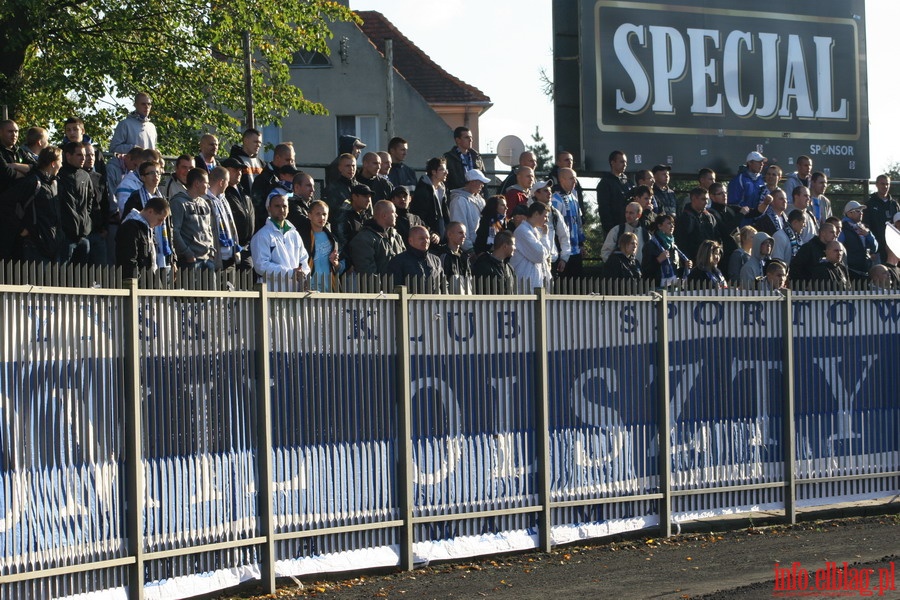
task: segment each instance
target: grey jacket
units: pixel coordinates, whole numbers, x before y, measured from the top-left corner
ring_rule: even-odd
[[[148,119],[142,118],[137,112],[133,112],[117,124],[110,145],[110,152],[125,154],[135,147],[139,147],[147,149],[154,149],[157,145],[157,131],[155,125]]]
[[[176,253],[182,262],[193,257],[197,260],[211,260],[215,258],[214,242],[212,231],[212,212],[209,203],[201,197],[191,199],[186,193],[180,192],[171,200],[172,221],[174,229],[174,245]]]

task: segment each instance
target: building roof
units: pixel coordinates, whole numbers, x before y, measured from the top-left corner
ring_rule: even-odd
[[[361,29],[380,53],[384,54],[385,39],[392,39],[394,67],[425,99],[430,104],[490,104],[490,98],[477,88],[448,73],[438,65],[380,13],[376,11],[355,11],[363,21]]]

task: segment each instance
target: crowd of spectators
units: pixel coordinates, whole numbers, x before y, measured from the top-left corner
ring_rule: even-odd
[[[702,168],[683,208],[678,209],[676,196],[668,186],[670,166],[658,164],[649,171],[638,171],[632,179],[626,175],[627,161],[625,153],[617,150],[608,155],[609,169],[597,185],[597,203],[606,238],[602,251],[605,276],[620,279],[651,279],[658,287],[682,286],[718,289],[733,287],[754,290],[770,290],[786,288],[848,290],[866,287],[883,290],[900,288],[900,267],[886,235],[900,219],[900,204],[890,196],[890,176],[882,174],[876,178],[876,190],[865,204],[852,200],[845,205],[840,217],[833,214],[831,201],[824,195],[828,184],[826,173],[813,170],[813,160],[807,156],[797,157],[797,171],[785,176],[777,164],[766,167],[767,159],[759,151],[750,152],[738,174],[727,183],[718,182],[714,170]]]
[[[457,127],[451,149],[427,161],[422,176],[405,163],[409,142],[396,136],[384,151],[371,151],[355,136],[343,136],[319,199],[312,176],[296,167],[293,143],[278,143],[269,162],[261,159],[262,133],[251,127],[224,157],[215,134],[201,135],[197,152],[179,155],[164,186],[165,162],[157,149],[157,131],[150,118],[152,102],[148,94],[137,94],[134,111],[114,129],[107,160],[76,116],[65,121],[63,140],[52,146],[46,128],[30,127],[19,145],[19,125],[9,120],[0,123],[0,260],[121,266],[125,278],[150,273],[172,275],[208,271],[225,281],[236,271],[252,271],[275,289],[339,290],[340,275],[351,273],[389,277],[398,285],[417,279],[429,293],[471,293],[473,277],[490,279],[493,289],[508,292],[548,286],[556,278],[576,278],[584,275],[585,203],[571,152],[559,152],[549,180],[536,177],[536,155],[526,151],[500,187],[500,194],[485,198],[484,188],[490,181],[469,129]],[[890,177],[880,174],[868,203],[848,202],[841,217],[833,216],[825,173],[814,171],[810,157],[798,157],[797,171],[786,175],[756,150],[726,186],[710,168],[699,171],[696,186],[680,201],[670,185],[671,166],[661,164],[628,176],[626,154],[618,150],[609,154],[609,170],[597,184],[597,207],[605,238],[601,252],[603,277],[613,281],[649,281],[656,287],[682,286],[770,290],[819,280],[836,289],[849,289],[856,280],[884,289],[900,285],[898,259],[886,241],[889,224],[900,220],[900,204],[890,196]]]

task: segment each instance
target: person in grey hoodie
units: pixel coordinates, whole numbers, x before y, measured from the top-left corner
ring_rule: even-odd
[[[155,126],[149,119],[152,103],[150,96],[142,91],[135,96],[134,104],[135,110],[117,124],[110,145],[110,151],[119,154],[126,153],[136,146],[147,149],[155,149],[157,145],[157,131]]]
[[[753,239],[753,242],[749,260],[745,263],[740,272],[740,284],[743,289],[756,289],[756,280],[764,275],[765,267],[771,257],[774,246],[774,240],[768,233],[762,232],[757,232]]]

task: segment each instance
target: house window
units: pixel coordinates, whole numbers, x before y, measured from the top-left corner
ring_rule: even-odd
[[[333,66],[328,56],[320,52],[308,50],[302,50],[293,54],[291,65],[292,68],[325,68]]]
[[[358,116],[360,115],[340,115],[336,117],[337,121],[337,136],[338,142],[342,135],[354,135],[367,145],[366,151],[377,151],[380,147],[378,116],[372,115]]]

